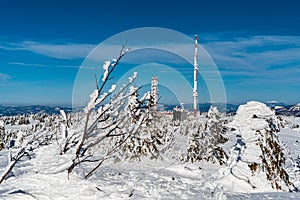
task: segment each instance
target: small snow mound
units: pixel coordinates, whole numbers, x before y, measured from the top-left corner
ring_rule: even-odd
[[[234,128],[237,129],[243,129],[244,135],[245,136],[249,134],[250,132],[251,137],[253,136],[251,130],[261,130],[267,128],[268,125],[265,120],[268,119],[272,119],[276,124],[277,120],[275,114],[275,112],[271,110],[268,106],[263,103],[254,101],[250,101],[244,105],[239,106],[237,113],[234,120],[231,122],[229,126]]]
[[[271,110],[268,106],[263,103],[254,101],[250,101],[244,105],[239,106],[235,119],[229,124],[229,126],[234,128],[239,131],[245,141],[252,141],[250,142],[256,141],[259,136],[254,132],[257,130],[261,130],[268,129],[269,123],[268,125],[267,120],[272,120],[277,129],[278,127],[278,121],[276,117],[275,112]]]

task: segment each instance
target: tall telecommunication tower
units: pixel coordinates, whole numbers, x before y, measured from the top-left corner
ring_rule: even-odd
[[[193,91],[194,103],[194,117],[196,117],[197,111],[197,99],[198,95],[197,86],[198,70],[198,37],[199,36],[195,35],[195,44],[194,61],[194,87]]]

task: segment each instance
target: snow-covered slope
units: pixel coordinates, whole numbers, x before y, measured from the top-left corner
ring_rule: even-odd
[[[244,199],[300,199],[300,193],[277,192],[272,188],[272,184],[267,178],[267,170],[263,169],[263,162],[260,156],[264,155],[259,143],[264,144],[262,140],[268,132],[278,128],[278,120],[273,111],[264,104],[257,102],[250,102],[239,107],[236,116],[224,117],[229,121],[227,135],[229,141],[224,144],[224,149],[228,150],[229,160],[227,165],[212,164],[205,161],[194,163],[180,161],[177,156],[186,149],[187,137],[186,133],[175,136],[172,144],[160,160],[152,160],[145,158],[138,162],[132,162],[124,161],[116,163],[112,160],[107,161],[90,179],[84,179],[83,175],[85,168],[80,166],[68,177],[67,170],[71,163],[73,154],[60,154],[61,150],[56,139],[34,150],[30,158],[26,158],[20,161],[9,176],[0,186],[0,199],[134,199]],[[289,154],[285,154],[287,159],[293,158],[294,163],[289,161],[285,167],[291,178],[298,187],[300,186],[300,161],[298,169],[295,164],[300,151],[300,128],[290,128],[300,124],[299,118],[291,117],[284,117],[287,126],[273,136],[274,141],[279,142],[275,136],[279,135],[280,140],[288,147]],[[32,124],[26,125],[5,125],[6,131],[16,131],[21,128],[24,134],[31,130]],[[8,163],[8,151],[3,149],[0,153],[0,175]],[[178,126],[170,126],[166,130],[180,129],[189,130],[186,126],[194,126],[196,122],[190,121]],[[51,132],[50,124],[43,123],[34,130],[41,133],[44,129]],[[202,115],[197,123],[204,123],[207,116]],[[251,171],[250,164],[257,163],[257,170]],[[287,185],[283,189],[287,190]]]

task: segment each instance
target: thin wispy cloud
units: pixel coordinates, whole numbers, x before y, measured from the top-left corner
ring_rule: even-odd
[[[200,36],[201,40],[200,42],[216,62],[221,71],[229,72],[228,70],[239,72],[244,74],[250,71],[257,72],[267,71],[280,66],[289,65],[300,62],[300,36],[254,36],[240,37],[242,36],[233,37],[234,33],[210,34]],[[64,59],[68,59],[85,58],[96,45],[92,44],[60,43],[46,43],[28,40],[17,43],[10,43],[0,42],[0,49],[6,50],[27,51],[53,58]],[[105,52],[94,53],[91,59],[100,60],[112,59],[120,51],[121,45],[104,45]],[[130,54],[123,60],[126,62],[136,64],[145,62],[139,54],[139,52],[134,52],[131,56]],[[45,65],[41,64],[36,64],[17,62],[12,62],[8,64],[28,66],[34,66],[41,67]],[[180,42],[176,48],[184,52],[191,50],[191,46],[186,44],[180,45]],[[171,54],[165,53],[165,60],[177,61],[177,64],[183,64],[185,61],[181,59],[171,59]],[[148,51],[149,55],[144,58],[155,62],[155,52],[157,55],[157,51]],[[77,68],[80,66],[66,66],[69,67]],[[156,59],[161,59],[158,55]],[[202,62],[200,58],[198,62]],[[65,66],[57,66],[60,67],[67,67]]]
[[[17,49],[13,47],[9,47],[4,45],[0,45],[0,49],[5,50],[7,50],[12,51],[10,50],[15,50]]]
[[[7,86],[5,87],[12,85],[13,83],[12,84],[12,79],[13,77],[8,74],[2,73],[0,71],[0,86]]]
[[[7,64],[12,65],[27,66],[41,67],[45,67],[47,65],[38,64],[30,63],[16,62],[10,62]]]
[[[62,68],[71,68],[80,69],[78,68],[83,69],[88,69],[95,70],[96,68],[96,70],[100,68],[101,69],[100,67],[93,67],[79,66],[55,66],[53,67]]]
[[[88,44],[75,44],[71,43],[65,44],[47,44],[38,42],[26,41],[20,44],[19,43],[20,49],[25,50],[31,51],[35,53],[43,55],[54,58],[66,59],[70,59],[83,58],[94,48],[94,45]]]
[[[12,65],[24,67],[37,67],[42,68],[40,67],[45,68],[69,68],[80,69],[78,68],[83,69],[99,69],[99,66],[98,68],[96,67],[90,67],[75,65],[58,65],[58,66],[38,64],[32,63],[16,62],[10,62],[6,64]]]
[[[212,41],[203,41],[203,45],[207,50],[216,62],[218,66],[225,75],[229,74],[238,76],[242,75],[257,76],[269,76],[271,71],[273,77],[278,71],[273,71],[279,68],[299,68],[300,58],[300,36],[259,36],[231,38],[223,38],[220,34],[218,38],[214,37]]]
[[[7,74],[5,74],[0,72],[0,82],[8,81],[9,80],[13,78],[9,75]]]
[[[90,44],[70,43],[59,43],[51,42],[53,43],[27,40],[25,41],[10,43],[5,41],[1,41],[0,44],[0,49],[4,50],[15,51],[29,51],[38,54],[53,58],[64,59],[72,59],[83,58],[87,56],[88,54],[95,46],[94,44]]]

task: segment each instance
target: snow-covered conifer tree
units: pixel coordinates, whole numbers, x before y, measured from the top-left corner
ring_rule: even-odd
[[[246,182],[254,189],[258,188],[260,189],[268,185],[274,189],[288,191],[296,191],[297,189],[290,180],[288,175],[284,168],[284,165],[287,159],[284,153],[282,146],[276,134],[279,130],[279,125],[278,120],[274,112],[264,104],[259,102],[252,101],[244,105],[242,105],[238,108],[236,117],[229,125],[237,136],[237,141],[231,151],[231,155],[228,163],[229,165],[230,174],[237,178]]]
[[[228,140],[224,136],[225,132],[226,132],[222,123],[220,119],[220,115],[216,107],[211,107],[208,113],[208,120],[203,128],[198,124],[196,129],[189,130],[189,145],[187,151],[187,160],[193,162],[200,161],[202,160],[214,163],[219,163],[220,165],[225,164],[228,157],[226,153],[220,145],[226,142]]]
[[[190,129],[188,131],[187,129],[188,135],[188,140],[187,157],[187,161],[196,162],[201,161],[204,153],[203,149],[204,150],[205,150],[203,146],[206,141],[204,141],[204,131],[201,125],[199,124],[198,123],[197,128],[191,128],[194,126],[186,126]]]
[[[160,151],[164,143],[166,132],[158,127],[160,123],[154,123],[154,121],[147,121],[139,130],[135,135],[132,135],[124,145],[122,149],[123,151],[121,155],[126,159],[130,160],[131,161],[140,161],[142,157],[148,157],[151,159],[156,159],[160,157]]]
[[[261,136],[258,140],[258,144],[260,148],[262,153],[260,156],[262,163],[261,165],[266,174],[268,180],[270,181],[273,188],[279,190],[285,190],[286,187],[293,191],[297,190],[294,185],[290,180],[288,175],[284,168],[284,165],[286,161],[286,157],[283,152],[283,149],[279,140],[275,133],[279,132],[279,128],[278,124],[272,118],[268,118],[264,121],[266,121],[268,125],[264,130],[257,130],[257,133]],[[249,165],[254,174],[256,170],[252,168],[256,163]]]
[[[210,133],[208,134],[212,137],[212,141],[214,145],[225,143],[228,139],[224,136],[226,132],[226,128],[223,125],[220,114],[217,108],[218,107],[213,107],[211,106],[208,112],[208,119],[206,131]]]
[[[131,94],[128,98],[127,109],[129,113],[131,121],[135,123],[138,120],[140,113],[141,115],[140,110],[141,102],[139,101],[138,88],[133,86],[130,86],[130,94]]]
[[[140,161],[142,157],[147,157],[151,159],[156,159],[161,158],[161,153],[166,151],[167,146],[172,142],[172,135],[171,137],[172,132],[169,132],[167,127],[164,121],[160,118],[156,116],[156,107],[153,100],[154,100],[152,93],[146,93],[142,99],[148,99],[144,104],[139,104],[136,102],[144,102],[144,100],[138,100],[135,95],[128,107],[131,105],[139,105],[139,109],[138,112],[135,112],[134,116],[137,116],[137,113],[141,114],[142,113],[147,113],[147,118],[144,122],[143,126],[140,127],[136,134],[129,138],[127,142],[122,146],[122,151],[119,156],[131,161]],[[133,122],[134,124],[134,120],[130,120]]]

